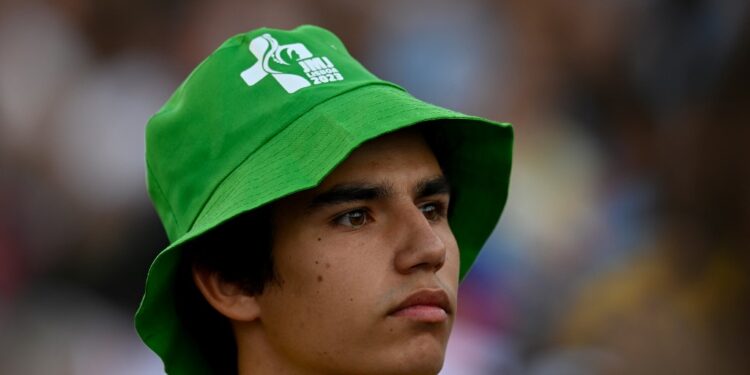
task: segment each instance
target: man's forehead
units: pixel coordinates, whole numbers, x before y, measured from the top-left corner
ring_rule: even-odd
[[[394,187],[396,184],[413,182],[442,175],[442,171],[435,156],[421,133],[413,130],[404,130],[387,134],[369,141],[358,147],[325,178],[314,190],[325,190],[341,184],[368,184]]]
[[[428,190],[439,192],[449,192],[448,183],[432,151],[420,131],[408,129],[386,134],[369,141],[357,148],[343,161],[317,186],[293,195],[295,203],[312,204],[316,197],[329,193],[333,195],[344,192],[353,193],[353,196],[372,197],[382,197],[396,193],[416,194],[428,187]]]

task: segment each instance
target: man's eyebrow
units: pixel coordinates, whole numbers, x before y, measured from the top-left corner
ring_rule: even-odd
[[[425,197],[434,195],[445,194],[450,194],[451,188],[449,183],[446,177],[441,175],[423,180],[416,186],[414,190],[416,197]]]
[[[337,185],[328,190],[313,197],[308,206],[308,208],[358,201],[371,200],[383,198],[392,194],[392,188],[387,185],[377,185],[361,183],[350,183]]]

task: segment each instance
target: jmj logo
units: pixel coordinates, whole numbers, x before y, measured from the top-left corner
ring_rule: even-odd
[[[253,86],[269,74],[290,94],[309,86],[344,80],[344,78],[327,57],[314,57],[307,47],[301,43],[296,43],[285,45],[281,45],[268,33],[253,39],[249,45],[249,50],[258,60],[254,65],[241,73],[241,77],[249,86]],[[270,67],[269,63],[271,60],[283,66],[289,66],[291,62],[296,61],[302,69],[305,76],[288,72],[282,72]]]

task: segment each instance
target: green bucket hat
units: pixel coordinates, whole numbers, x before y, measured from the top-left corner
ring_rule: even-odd
[[[168,235],[171,244],[158,254],[149,269],[144,296],[135,318],[136,328],[143,341],[162,358],[167,373],[192,374],[208,373],[206,360],[186,333],[177,311],[175,291],[183,245],[234,217],[296,192],[314,187],[356,148],[365,141],[395,130],[418,124],[441,134],[447,157],[442,166],[452,182],[450,223],[460,249],[462,279],[498,221],[507,197],[513,135],[510,124],[498,123],[448,110],[417,100],[400,87],[377,78],[353,58],[335,35],[322,28],[306,25],[290,31],[264,28],[237,35],[226,41],[197,67],[148,123],[146,131],[146,159],[148,191]]]

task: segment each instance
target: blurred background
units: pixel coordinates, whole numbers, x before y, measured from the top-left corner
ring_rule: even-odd
[[[750,239],[750,76],[750,3],[742,0],[521,0],[494,1],[196,0],[0,0],[0,374],[162,374],[161,362],[137,339],[132,322],[151,259],[168,243],[144,186],[144,124],[192,69],[228,36],[261,26],[288,28],[304,23],[320,24],[339,35],[354,55],[379,76],[402,85],[419,98],[458,110],[516,124],[516,144],[509,202],[499,226],[460,291],[461,306],[442,375],[531,374],[750,374]]]

